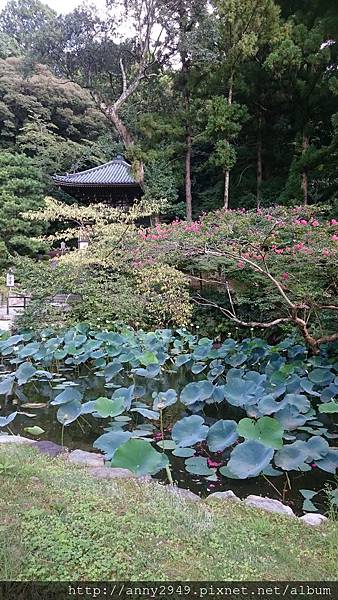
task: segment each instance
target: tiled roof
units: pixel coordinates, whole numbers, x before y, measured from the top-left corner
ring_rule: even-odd
[[[67,174],[62,176],[56,175],[53,177],[54,183],[61,185],[81,185],[119,185],[132,184],[136,185],[138,184],[132,174],[130,164],[125,161],[122,156],[117,156],[116,158],[109,162],[99,166],[83,171],[71,174]]]

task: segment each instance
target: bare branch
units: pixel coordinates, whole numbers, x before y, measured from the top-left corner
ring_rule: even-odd
[[[123,63],[122,56],[119,61],[122,77],[122,92],[123,94],[126,92],[127,86],[127,81],[126,74]]]
[[[294,309],[297,308],[297,305],[291,301],[285,292],[283,288],[281,283],[274,277],[273,277],[269,271],[265,270],[259,265],[250,259],[243,257],[241,254],[237,255],[231,251],[225,250],[220,252],[206,249],[205,252],[208,255],[216,256],[220,257],[225,255],[233,258],[236,260],[240,260],[248,264],[261,273],[269,278],[280,293],[290,308]]]
[[[208,300],[199,295],[197,295],[191,299],[197,304],[202,306],[215,308],[224,314],[231,320],[242,327],[255,328],[267,329],[283,323],[288,323],[292,321],[292,317],[284,317],[278,318],[270,322],[265,322],[245,321],[239,318],[227,309],[221,306],[214,302]]]

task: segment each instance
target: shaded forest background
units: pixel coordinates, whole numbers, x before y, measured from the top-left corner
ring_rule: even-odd
[[[20,220],[20,211],[39,207],[45,193],[57,195],[49,175],[85,169],[109,160],[120,151],[132,162],[136,175],[144,187],[146,198],[165,202],[165,220],[177,216],[191,219],[206,211],[222,207],[231,208],[333,202],[337,194],[338,110],[337,44],[338,6],[334,0],[216,0],[210,3],[204,0],[127,0],[123,3],[108,2],[107,18],[99,17],[94,7],[83,5],[67,15],[60,15],[38,0],[10,0],[0,16],[0,196],[3,251],[37,252],[28,237],[38,232],[35,225]],[[129,29],[131,35],[120,35]]]

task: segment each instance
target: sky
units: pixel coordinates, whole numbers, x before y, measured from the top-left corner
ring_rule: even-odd
[[[72,11],[76,7],[84,3],[80,0],[42,0],[42,2],[46,4],[52,8],[58,13],[67,13]],[[89,4],[96,5],[101,14],[105,12],[105,0],[90,0]],[[4,8],[7,3],[7,0],[0,0],[0,11]]]

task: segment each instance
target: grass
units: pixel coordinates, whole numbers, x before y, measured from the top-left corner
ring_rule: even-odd
[[[10,447],[0,448],[0,580],[7,580],[209,580],[336,580],[338,522],[333,522],[320,529],[313,529],[293,519],[269,514],[240,505],[216,501],[195,503],[184,501],[169,493],[160,485],[132,480],[105,481],[93,479],[82,467],[67,464],[62,458],[50,459],[40,455],[31,447]]]

